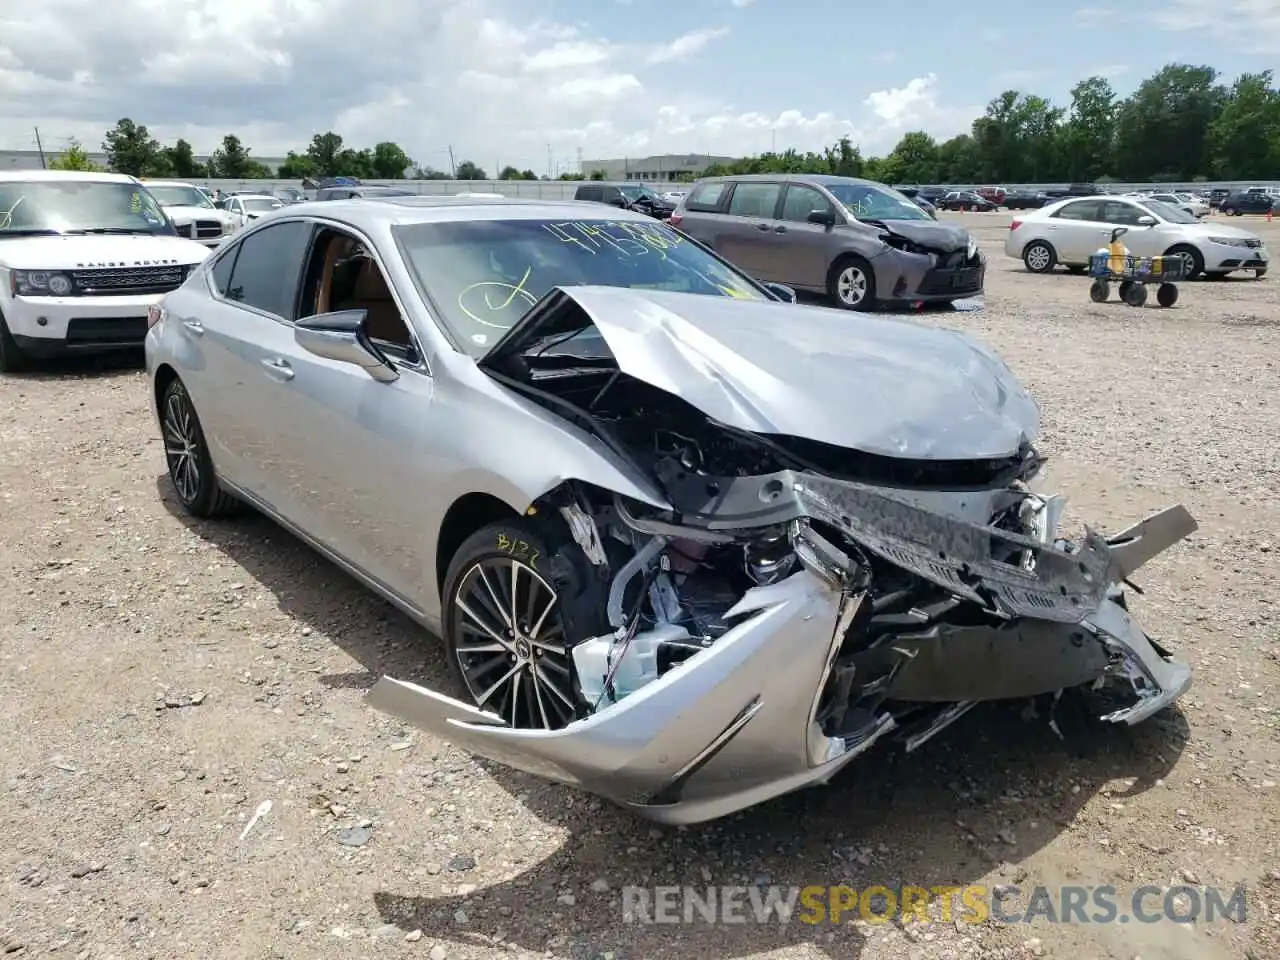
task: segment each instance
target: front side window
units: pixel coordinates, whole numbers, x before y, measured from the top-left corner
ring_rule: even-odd
[[[213,205],[206,195],[196,188],[191,186],[162,186],[148,185],[147,189],[156,200],[163,206],[186,206],[213,209]]]
[[[908,198],[894,190],[871,183],[825,183],[826,188],[846,209],[855,218],[861,220],[932,220],[922,209]]]
[[[250,306],[289,321],[294,319],[298,282],[311,231],[311,225],[300,220],[271,225],[250,234],[238,243],[238,251],[225,294],[227,299]]]
[[[806,222],[811,213],[815,211],[826,213],[831,210],[831,204],[821,192],[811,187],[797,184],[790,184],[785,195],[781,219],[793,222]]]
[[[539,300],[556,286],[592,285],[673,291],[754,300],[770,299],[754,282],[663,223],[588,219],[568,220],[535,219],[455,221],[394,226],[392,231],[420,292],[433,308],[433,313],[462,350],[481,356]]]
[[[117,181],[59,179],[55,180],[0,181],[0,237],[40,234],[82,234],[86,233],[176,235],[176,231],[153,196],[140,184]]]

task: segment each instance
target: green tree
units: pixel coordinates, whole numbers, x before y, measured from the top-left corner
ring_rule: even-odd
[[[419,165],[414,168],[412,175],[412,179],[423,180],[446,180],[451,179],[450,174],[446,172],[437,170],[428,166],[423,166]]]
[[[73,139],[63,153],[53,158],[48,164],[49,169],[66,171],[93,172],[102,170],[97,164],[93,163],[86,152],[78,141]]]
[[[1119,110],[1116,133],[1116,173],[1123,179],[1137,180],[1158,179],[1189,179],[1209,169],[1207,135],[1209,127],[1223,105],[1226,92],[1217,82],[1217,71],[1211,67],[1171,63],[1143,82]]]
[[[1206,145],[1213,172],[1225,180],[1262,179],[1274,176],[1280,168],[1280,92],[1274,88],[1272,70],[1254,74],[1244,73],[1236,80],[1206,132]]]
[[[204,178],[207,174],[207,168],[195,159],[192,146],[189,142],[181,138],[171,147],[164,147],[162,152],[171,170],[173,176],[182,179],[195,179]]]
[[[458,165],[455,172],[455,179],[467,181],[476,181],[488,179],[484,170],[472,161],[466,160]]]
[[[517,168],[508,165],[501,170],[498,175],[498,180],[517,180],[522,179],[521,173]]]
[[[149,132],[145,125],[138,125],[130,118],[121,118],[115,127],[106,133],[103,144],[110,168],[117,172],[139,177],[161,175],[167,172],[167,162],[163,156],[160,144]]]
[[[305,179],[317,176],[315,166],[310,156],[305,153],[301,155],[293,151],[288,151],[285,161],[281,164],[278,170],[279,177],[283,179]]]
[[[888,182],[906,184],[929,183],[938,179],[939,155],[938,146],[933,137],[922,131],[906,133],[888,156],[880,173]]]
[[[1092,182],[1105,175],[1111,170],[1114,160],[1114,145],[1116,129],[1117,97],[1108,79],[1096,76],[1081,81],[1074,86],[1071,92],[1072,102],[1060,134],[1061,154],[1065,179],[1074,182]]]
[[[235,134],[229,134],[223,137],[221,146],[210,156],[209,165],[211,175],[228,179],[249,179],[256,178],[262,170],[266,170],[265,166],[250,158],[250,152]]]
[[[330,130],[329,132],[314,135],[306,151],[306,155],[311,162],[314,175],[320,177],[327,177],[343,175],[338,171],[339,157],[343,150],[343,138]]]
[[[413,162],[402,148],[394,142],[380,142],[374,146],[370,163],[374,177],[380,179],[402,179],[406,176],[406,172],[413,166]]]
[[[864,172],[864,160],[861,153],[848,136],[843,136],[833,145],[825,148],[824,155],[829,173],[840,176],[861,177]]]

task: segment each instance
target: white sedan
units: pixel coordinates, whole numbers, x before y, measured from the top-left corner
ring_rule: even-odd
[[[285,206],[284,202],[275,196],[267,195],[242,195],[236,194],[225,199],[223,209],[233,217],[239,227],[243,227],[264,214],[280,209]]]
[[[1205,216],[1209,211],[1209,205],[1187,193],[1159,192],[1154,192],[1147,195],[1145,199],[1158,201],[1183,210],[1195,217]]]
[[[1122,241],[1134,256],[1180,255],[1185,261],[1188,279],[1202,274],[1223,275],[1240,270],[1253,271],[1260,280],[1269,267],[1269,255],[1261,238],[1246,230],[1217,223],[1203,223],[1182,209],[1157,200],[1106,196],[1065,199],[1012,220],[1005,244],[1005,255],[1022,260],[1030,272],[1047,273],[1060,264],[1077,273],[1087,269],[1090,256],[1108,244],[1116,227],[1127,227]]]

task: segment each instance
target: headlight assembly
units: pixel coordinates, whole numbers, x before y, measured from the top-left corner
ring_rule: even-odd
[[[73,292],[73,285],[70,277],[63,273],[46,271],[13,270],[11,274],[12,294],[18,296],[40,296],[44,295],[65,296]]]
[[[1217,244],[1236,247],[1249,247],[1249,240],[1245,238],[1227,237],[1209,237],[1210,242]]]

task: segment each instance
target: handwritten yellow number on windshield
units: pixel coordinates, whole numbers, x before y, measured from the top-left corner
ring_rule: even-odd
[[[505,322],[496,322],[493,318],[509,308],[518,296],[528,306],[532,306],[538,299],[523,286],[531,277],[532,267],[528,267],[516,285],[497,281],[481,281],[465,287],[458,295],[458,307],[472,320],[482,325],[504,330],[509,329],[519,316],[513,316]],[[485,319],[476,312],[481,309],[481,303],[490,319]]]

